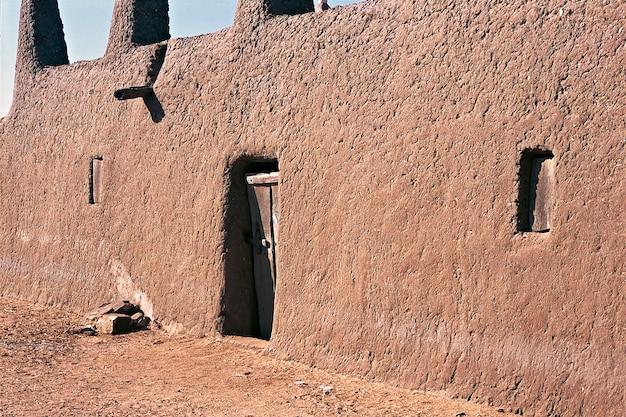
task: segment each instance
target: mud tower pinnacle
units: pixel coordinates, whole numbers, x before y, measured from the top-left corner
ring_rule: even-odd
[[[237,9],[235,17],[235,26],[240,28],[245,31],[245,27],[253,30],[255,25],[273,15],[297,15],[314,11],[314,2],[311,0],[244,0],[237,2]]]
[[[20,85],[24,78],[29,78],[44,67],[63,65],[69,63],[63,29],[58,7],[57,0],[23,0],[21,5],[18,41],[18,50],[16,60],[16,84]]]
[[[117,52],[121,52],[134,45],[147,45],[157,43],[166,40],[170,38],[169,27],[168,4],[168,0],[116,0],[114,8],[106,55]]]

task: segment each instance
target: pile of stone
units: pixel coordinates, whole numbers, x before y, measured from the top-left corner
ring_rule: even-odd
[[[150,329],[151,319],[147,317],[138,305],[135,305],[126,300],[122,300],[115,302],[104,304],[97,309],[89,313],[86,318],[88,324],[84,329],[103,334],[117,334],[126,333],[139,330]]]

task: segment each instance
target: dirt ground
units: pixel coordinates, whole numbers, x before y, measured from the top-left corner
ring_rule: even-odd
[[[169,336],[159,329],[115,336],[88,336],[67,332],[83,322],[80,316],[15,300],[0,299],[0,417],[17,416],[249,416],[387,416],[508,416],[501,410],[451,398],[444,393],[431,393],[402,389],[319,370],[293,362],[278,361],[268,356],[264,342],[243,338],[217,339],[196,339]]]

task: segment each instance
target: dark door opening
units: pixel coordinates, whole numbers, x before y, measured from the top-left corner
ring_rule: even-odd
[[[224,286],[221,298],[221,308],[216,325],[219,331],[225,335],[253,336],[267,339],[271,337],[274,312],[274,297],[276,285],[276,255],[278,231],[278,164],[276,160],[247,157],[237,159],[227,168],[228,190],[224,218]]]

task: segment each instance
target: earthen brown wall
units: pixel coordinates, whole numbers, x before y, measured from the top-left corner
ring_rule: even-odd
[[[117,101],[114,90],[147,83],[162,32],[139,45],[127,34],[135,2],[118,0],[108,53],[99,60],[47,67],[24,40],[12,112],[1,121],[0,184],[0,294],[55,305],[70,305],[79,312],[118,296],[136,299],[170,330],[197,335],[255,332],[250,250],[243,242],[249,230],[243,173],[258,162],[276,160],[280,170],[280,235],[274,328],[270,344],[276,355],[410,387],[447,390],[451,394],[522,410],[525,415],[621,415],[626,404],[626,302],[625,298],[626,162],[626,7],[623,2],[492,1],[439,2],[375,0],[318,13],[269,16],[270,2],[248,0],[240,5],[233,27],[210,35],[167,41],[164,63],[153,85],[156,99],[149,108],[141,99]],[[518,173],[522,151],[539,148],[554,153],[555,203],[549,233],[517,232]],[[103,203],[89,204],[89,163],[94,156],[104,159]]]

